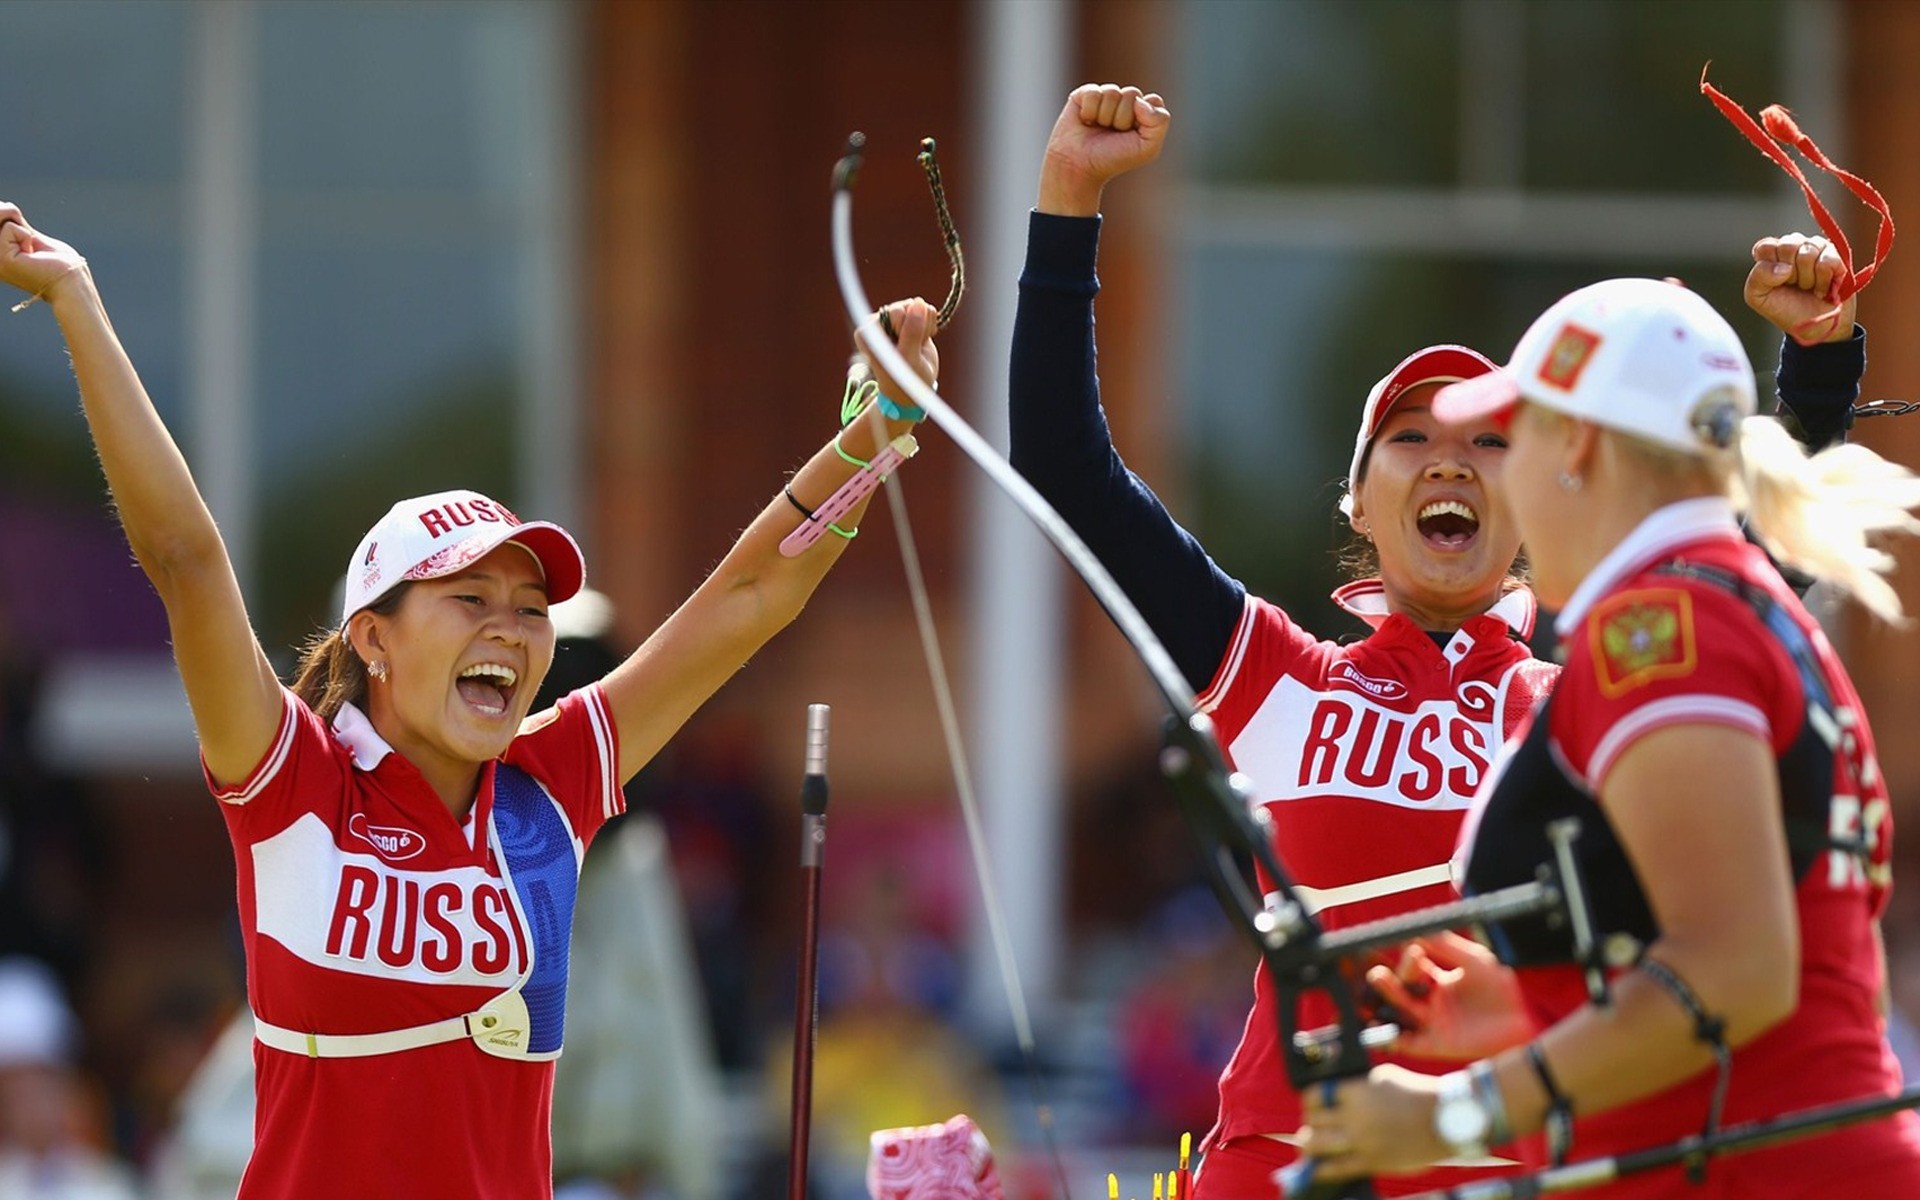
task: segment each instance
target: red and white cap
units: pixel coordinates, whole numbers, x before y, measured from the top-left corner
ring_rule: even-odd
[[[1441,343],[1416,351],[1401,362],[1373,386],[1365,403],[1347,479],[1347,492],[1340,501],[1341,512],[1351,515],[1352,490],[1356,485],[1367,450],[1373,438],[1390,415],[1395,404],[1407,391],[1422,384],[1437,383],[1450,384],[1483,376],[1497,370],[1496,365],[1482,354],[1465,346]]]
[[[509,540],[528,550],[544,572],[550,605],[573,597],[584,584],[584,558],[575,540],[562,527],[545,521],[523,522],[506,507],[475,491],[460,489],[400,500],[369,530],[356,549],[345,578],[342,624],[400,582],[433,579],[463,570]]]
[[[1434,414],[1442,421],[1458,423],[1501,412],[1523,399],[1675,449],[1697,454],[1731,445],[1740,419],[1756,411],[1755,377],[1744,347],[1729,323],[1702,297],[1678,284],[1645,278],[1619,278],[1596,283],[1572,292],[1554,304],[1525,331],[1506,366],[1483,377],[1444,388],[1435,399]]]

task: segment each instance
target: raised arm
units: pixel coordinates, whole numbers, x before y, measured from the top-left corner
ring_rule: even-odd
[[[1093,310],[1100,198],[1108,180],[1157,158],[1171,117],[1159,96],[1112,85],[1085,85],[1070,95],[1049,139],[1023,274],[1010,360],[1010,459],[1098,555],[1142,613],[1196,692],[1211,682],[1245,605],[1245,589],[1214,564],[1198,541],[1176,523],[1152,491],[1127,468],[1114,447],[1099,396]]]
[[[33,230],[17,207],[0,201],[0,280],[46,302],[58,321],[69,350],[87,423],[117,512],[133,552],[166,607],[174,650],[207,768],[217,783],[243,780],[265,754],[277,730],[283,705],[277,678],[253,634],[227,552],[179,450],[158,415],[112,327],[86,262],[71,246]]]
[[[621,780],[630,779],[713,693],[777,632],[792,621],[851,540],[844,536],[825,536],[794,558],[782,555],[779,544],[804,518],[799,508],[816,509],[859,469],[848,458],[870,461],[888,442],[911,429],[910,422],[883,417],[871,404],[795,473],[784,492],[776,493],[701,585],[629,658],[607,676],[603,683],[619,734]],[[934,342],[935,310],[922,299],[888,306],[901,354],[930,382],[937,380],[939,360]],[[876,369],[874,377],[883,395],[904,401],[904,391]],[[835,523],[855,531],[872,494]]]

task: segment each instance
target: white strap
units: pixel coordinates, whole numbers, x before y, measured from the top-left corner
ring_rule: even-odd
[[[273,1025],[255,1016],[256,1038],[267,1047],[312,1058],[347,1058],[394,1053],[469,1038],[485,1053],[502,1058],[543,1061],[558,1058],[560,1051],[533,1053],[528,1051],[531,1024],[527,1006],[517,986],[492,998],[471,1013],[401,1030],[370,1034],[342,1035],[305,1033]]]
[[[463,1015],[423,1025],[382,1033],[343,1035],[304,1033],[274,1025],[255,1017],[255,1034],[260,1043],[274,1049],[313,1058],[341,1058],[370,1056],[398,1052],[463,1039],[469,1036],[467,1017]]]
[[[1309,913],[1317,913],[1330,908],[1385,896],[1422,887],[1451,882],[1450,864],[1442,863],[1326,889],[1318,889],[1299,884],[1294,884],[1294,891]]]

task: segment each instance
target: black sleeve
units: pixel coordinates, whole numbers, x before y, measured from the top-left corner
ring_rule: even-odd
[[[1093,304],[1099,286],[1095,271],[1100,219],[1063,217],[1031,213],[1028,248],[1011,348],[1009,432],[1011,461],[1091,548],[1136,606],[1196,692],[1210,683],[1241,618],[1246,593],[1242,584],[1217,567],[1195,538],[1174,521],[1155,494],[1125,466],[1114,446],[1099,398]]]
[[[1781,422],[1811,454],[1844,442],[1853,422],[1853,406],[1858,398],[1865,367],[1865,329],[1856,323],[1850,340],[1804,346],[1784,336],[1776,376],[1777,414]],[[1816,580],[1812,576],[1776,561],[1775,566],[1795,593],[1804,600]]]
[[[1811,453],[1842,443],[1853,422],[1853,406],[1858,399],[1866,361],[1864,328],[1856,323],[1851,339],[1805,347],[1784,336],[1776,375],[1777,411],[1783,422]]]

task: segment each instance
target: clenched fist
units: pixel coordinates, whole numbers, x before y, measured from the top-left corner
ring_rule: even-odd
[[[1051,133],[1044,158],[1037,207],[1040,212],[1068,216],[1090,216],[1098,213],[1102,189],[1110,179],[1155,160],[1160,152],[1172,117],[1161,96],[1130,86],[1086,84],[1076,89],[1069,97]]]
[[[1857,296],[1837,305],[1831,300],[1836,283],[1846,268],[1837,249],[1825,238],[1792,233],[1781,237],[1763,238],[1752,247],[1754,264],[1745,283],[1744,296],[1748,306],[1803,345],[1849,339],[1853,334]]]

